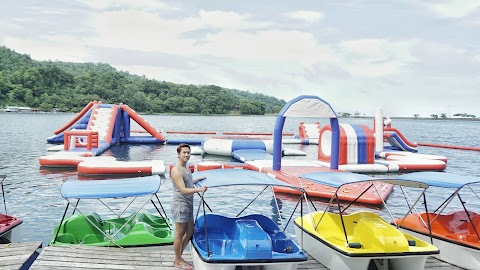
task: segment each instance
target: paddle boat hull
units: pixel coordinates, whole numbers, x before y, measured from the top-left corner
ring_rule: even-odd
[[[236,270],[237,266],[248,268],[246,269],[265,270],[296,270],[298,267],[298,263],[287,262],[283,263],[266,263],[262,264],[256,263],[224,263],[225,264],[219,263],[208,263],[204,262],[197,252],[193,252],[192,255],[193,262],[196,270]]]
[[[198,218],[195,224],[195,230],[192,242],[194,249],[192,252],[193,262],[196,270],[235,270],[236,266],[249,267],[255,267],[254,269],[274,270],[283,269],[290,270],[297,269],[299,262],[306,261],[307,257],[297,244],[287,237],[277,225],[269,218],[263,215],[257,214],[235,218],[231,218],[215,214],[209,214]]]
[[[357,212],[343,216],[345,231],[339,214],[327,212],[316,212],[311,214],[295,219],[295,230],[298,241],[310,255],[329,269],[336,269],[367,270],[372,260],[376,265],[388,265],[388,269],[405,270],[424,269],[425,264],[428,256],[439,253],[437,248],[419,239],[398,230],[389,224],[382,217],[370,212]],[[346,232],[348,243],[345,238]],[[314,228],[318,224],[316,231]]]
[[[11,216],[0,213],[0,244],[20,242],[21,240],[21,229],[23,222],[21,219]]]
[[[468,222],[468,218],[465,211],[455,211],[444,215],[438,215],[433,213],[429,213],[429,217],[431,225],[433,245],[437,246],[440,249],[441,253],[437,255],[439,259],[466,269],[477,269],[480,264],[480,240],[476,234],[472,224]],[[429,230],[425,226],[427,219],[425,213],[420,213],[420,216],[416,214],[410,214],[401,223],[401,219],[397,219],[397,223],[399,223],[402,230],[416,237],[425,241],[430,242]],[[468,212],[476,229],[480,234],[480,215],[473,212]]]
[[[173,244],[174,235],[173,230],[173,222],[168,219],[142,211],[134,217],[128,216],[120,218],[106,220],[102,220],[97,213],[93,212],[84,216],[76,214],[68,218],[63,220],[62,224],[56,226],[53,239],[51,240],[50,245],[72,245],[79,244],[95,246],[123,246],[169,245]]]

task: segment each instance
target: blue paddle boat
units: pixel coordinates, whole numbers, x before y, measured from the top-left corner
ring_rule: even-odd
[[[202,194],[201,205],[198,209],[203,209],[203,215],[197,214],[194,233],[192,240],[193,249],[192,254],[195,270],[234,270],[237,266],[248,267],[255,267],[266,270],[290,270],[297,269],[299,262],[308,260],[305,252],[291,239],[284,232],[288,222],[282,230],[271,218],[261,214],[253,214],[241,216],[242,212],[269,187],[280,186],[301,190],[299,201],[302,210],[304,190],[273,178],[266,174],[249,170],[235,169],[218,169],[199,172],[194,174],[194,178],[201,177],[207,177],[196,184],[200,186],[208,186],[210,190]],[[206,214],[206,208],[211,208],[205,201],[205,196],[212,188],[236,186],[253,186],[264,186],[262,191],[241,211],[236,216],[230,217],[223,215],[211,213]]]

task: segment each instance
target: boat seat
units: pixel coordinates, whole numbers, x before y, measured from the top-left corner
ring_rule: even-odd
[[[480,215],[476,214],[474,215],[471,216],[471,217],[473,225],[477,230],[477,231],[480,235]],[[471,234],[476,236],[475,232],[472,226],[470,233]]]
[[[88,234],[82,239],[82,243],[85,244],[89,244],[101,242],[106,241],[108,241],[108,239],[105,239],[105,236],[101,234]],[[59,241],[63,242],[61,238]]]
[[[243,219],[235,221],[235,239],[239,240],[234,242],[236,242],[236,248],[240,254],[245,254],[246,259],[272,259],[272,242],[270,236],[261,227],[256,220],[252,219]]]
[[[443,215],[438,216],[435,220],[431,225],[432,231],[440,234],[451,235],[457,234],[462,235],[476,235],[472,225],[469,221],[468,217],[464,211],[458,211],[449,214]],[[473,212],[469,212],[471,218],[474,225],[480,234],[480,215]],[[437,215],[432,213],[429,213],[430,220],[433,220]],[[426,213],[421,214],[422,219],[426,221]]]
[[[363,245],[367,248],[371,246],[375,246],[391,252],[403,252],[407,251],[410,244],[402,233],[394,227],[387,223],[386,221],[379,217],[375,218],[361,218],[357,223],[354,229],[354,237],[352,242],[358,242],[358,244]]]

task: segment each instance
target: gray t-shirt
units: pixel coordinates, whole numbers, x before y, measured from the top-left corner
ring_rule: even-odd
[[[172,181],[173,187],[173,196],[172,203],[171,207],[172,211],[185,212],[189,211],[193,213],[193,200],[194,194],[181,194],[177,186],[174,181]],[[182,171],[183,180],[186,188],[193,188],[193,179],[191,171],[189,169],[184,167],[176,166],[178,168]]]

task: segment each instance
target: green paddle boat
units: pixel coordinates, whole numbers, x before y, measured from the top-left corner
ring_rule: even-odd
[[[49,245],[72,245],[111,246],[125,247],[155,245],[172,245],[174,238],[174,229],[173,222],[167,216],[157,194],[161,184],[160,178],[157,174],[153,176],[108,180],[74,181],[67,181],[63,183],[60,192],[62,197],[68,202],[61,221],[54,229],[54,235]],[[100,202],[115,215],[103,215],[103,219],[97,212],[97,208],[84,207],[80,210],[80,201],[93,199]],[[144,208],[150,201],[157,210],[155,214],[147,212]],[[74,207],[73,212],[69,217],[67,214],[69,206]],[[124,210],[118,211],[122,204],[127,204]],[[112,201],[116,203],[116,207],[110,208]],[[133,203],[138,197],[138,203]],[[85,208],[91,208],[87,212]],[[155,196],[157,203],[153,200]]]
[[[94,212],[85,215],[76,214],[63,221],[61,225],[57,225],[53,233],[58,236],[50,241],[50,245],[75,244],[79,244],[99,246],[122,246],[163,245],[171,245],[174,239],[173,224],[171,220],[143,211],[133,217],[133,214],[125,217],[106,220],[102,220],[98,214]]]

